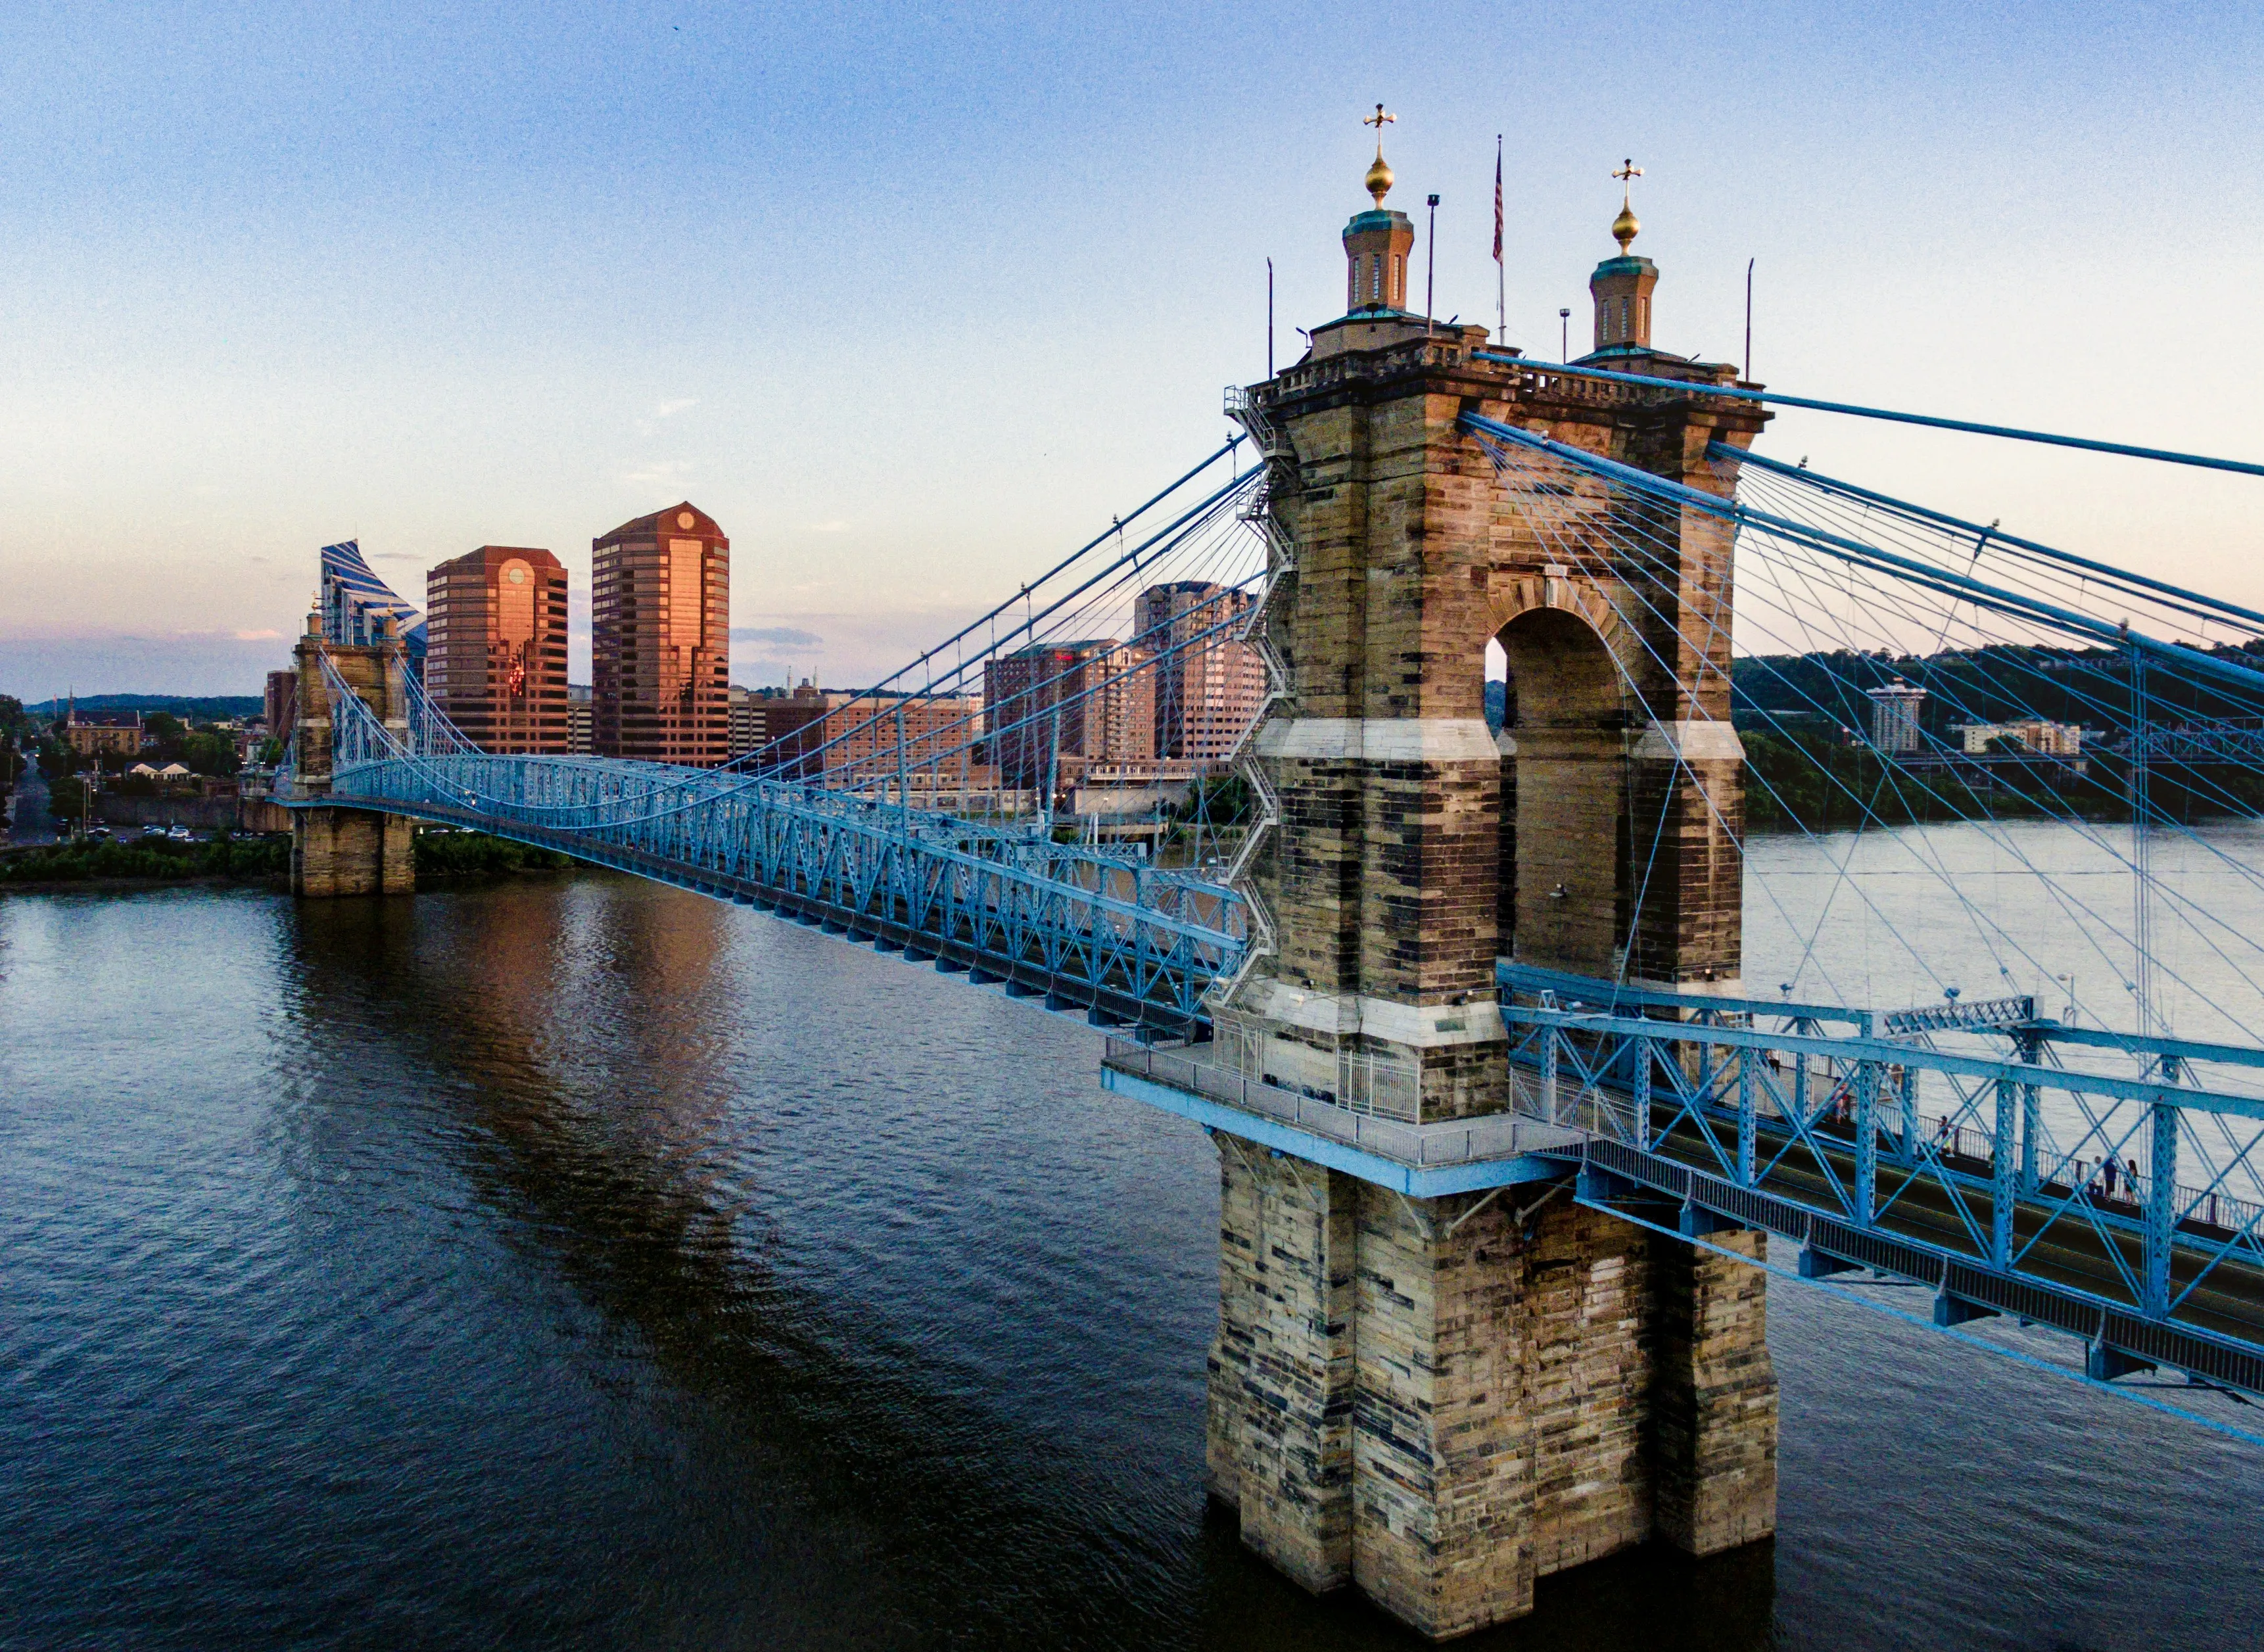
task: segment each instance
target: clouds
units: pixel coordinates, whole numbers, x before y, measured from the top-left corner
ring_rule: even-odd
[[[729,634],[733,642],[758,642],[790,651],[814,649],[822,646],[824,639],[815,634],[792,627],[733,627]]]
[[[622,473],[620,479],[625,485],[642,489],[657,489],[664,492],[682,492],[694,467],[687,460],[654,460]]]
[[[288,667],[292,656],[279,634],[272,630],[248,629],[236,633],[195,632],[132,634],[75,631],[73,634],[0,638],[0,691],[31,701],[76,687],[81,692],[192,694],[257,692],[266,670]]]

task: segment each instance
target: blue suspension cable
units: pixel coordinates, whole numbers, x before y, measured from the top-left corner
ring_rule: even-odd
[[[2184,588],[1962,519],[1796,466],[1716,441],[1709,445],[1708,458],[1719,461],[1752,465],[1824,491],[1858,500],[1918,519],[1985,538],[1989,543],[2013,546],[2114,582],[2135,585],[2173,598],[2178,604],[2197,604],[2204,608],[2264,627],[2264,614]]]
[[[2144,459],[2264,477],[2264,465],[2105,441],[1795,396],[1776,392],[1628,373],[1578,366],[1539,363],[1527,359],[1480,351],[1472,352],[1474,359],[1504,363],[1542,374],[1566,374],[1676,391],[1687,395],[1717,396],[1805,409]]]
[[[1936,878],[1943,882],[1967,909],[1969,915],[1978,924],[1988,923],[1989,927],[1996,929],[2003,938],[2028,963],[2041,968],[2041,962],[2028,953],[2026,948],[1993,922],[1986,920],[1956,886],[1946,868],[1936,866],[1931,868]],[[2086,902],[2077,900],[2074,903],[2080,910],[2080,915],[2072,912],[2068,915],[2078,921],[2079,928],[2095,939],[2094,930],[2104,929],[2111,932],[2113,929],[2112,924],[2103,920],[2103,915],[2093,912]],[[2007,843],[2002,845],[2009,850],[2028,866],[2030,872],[2043,880],[2046,887],[2064,909],[2072,897],[2070,892],[2060,888],[2014,844]],[[1793,546],[1808,550],[1813,554],[1818,547],[1813,542],[1815,530],[1810,527],[1802,534],[1785,534],[1781,527],[1771,527],[1766,531],[1785,538]],[[1939,793],[1914,775],[1912,779],[1920,792],[1951,809],[1954,817],[1963,818],[1962,811],[1958,810],[1951,799]],[[1914,958],[1919,957],[1915,948],[1911,946],[1907,938],[1901,936],[1896,926],[1866,896],[1865,904],[1871,907],[1875,915],[1885,921],[1890,932],[1895,934]],[[1607,523],[1601,527],[1607,539],[1621,540],[1622,548],[1632,551],[1636,555],[1650,561],[1650,554],[1637,547],[1627,545]],[[1913,583],[1921,583],[1912,578],[1910,574],[1898,568],[1872,569],[1873,573],[1885,574],[1890,580],[1900,580]],[[2222,948],[2212,946],[2221,959],[2246,981],[2253,986],[2255,982],[2231,959],[2224,954]],[[1866,820],[1876,820],[1876,811],[1871,804],[1865,802],[1853,793],[1848,793],[1849,797],[1857,802]],[[1756,525],[1769,520],[1757,512],[1745,511],[1740,513],[1740,518]],[[1495,448],[1492,453],[1498,469],[1509,455]],[[1787,681],[1786,685],[1803,699],[1810,699],[1808,695],[1796,685]],[[1813,837],[1789,808],[1786,812],[1796,825],[1801,825],[1804,834]],[[1766,707],[1757,707],[1760,714],[1767,718],[1773,725],[1777,721]],[[1525,445],[1528,449],[1543,446],[1538,438],[1528,438]],[[2063,823],[2072,824],[2081,830],[2081,821],[2071,815]],[[1717,511],[1723,508],[1723,501],[1708,499],[1708,503]],[[1636,473],[1637,476],[1656,482],[1661,479],[1650,476],[1650,473]],[[1998,949],[1987,941],[1985,935],[1983,943],[1993,955]],[[1493,445],[1487,440],[1484,433],[1481,431],[1481,442],[1491,448]],[[1536,518],[1535,527],[1545,534],[1546,531]],[[1836,552],[1832,554],[1840,556],[1841,561],[1853,561]],[[1575,455],[1585,462],[1593,456]],[[1993,818],[1985,815],[1982,817],[1993,825]],[[1597,467],[1608,465],[1611,461],[1599,461]],[[1713,622],[1709,620],[1706,624],[1709,630],[1714,628]],[[1624,471],[1626,467],[1613,467],[1615,470]],[[1905,559],[1894,558],[1890,560],[1900,563]],[[1788,732],[1779,725],[1779,733]],[[1767,781],[1763,779],[1764,788],[1768,790]],[[1576,552],[1572,560],[1578,560]],[[1940,591],[1941,587],[1934,586],[1934,590]],[[1805,528],[1807,525],[1796,525]],[[1810,699],[1810,705],[1817,704]],[[2100,846],[2108,847],[2102,842]],[[1860,542],[1847,541],[1852,544]],[[1883,776],[1883,784],[1886,778]]]
[[[2264,672],[2226,662],[2195,649],[2122,629],[2050,602],[1914,561],[1864,543],[1743,507],[1736,503],[1477,414],[1464,413],[1458,421],[1463,428],[1552,454],[1588,471],[1663,498],[1735,521],[1749,521],[1803,540],[1825,553],[1868,566],[1890,568],[1902,578],[1992,607],[2011,616],[2045,621],[2109,647],[2137,647],[2166,660],[2231,681],[2252,691],[2264,689]]]

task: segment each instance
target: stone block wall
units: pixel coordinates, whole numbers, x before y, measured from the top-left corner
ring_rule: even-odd
[[[1351,1578],[1351,1479],[1354,1221],[1360,1184],[1335,1172],[1222,1136],[1222,1318],[1210,1363],[1208,1454],[1212,1493],[1238,1508],[1243,1540],[1295,1581],[1318,1593],[1338,1587]]]
[[[301,897],[325,898],[414,892],[413,822],[409,817],[345,808],[308,808],[293,810],[292,891]]]
[[[413,822],[408,817],[356,808],[313,807],[292,809],[292,887],[294,895],[325,898],[414,892]],[[309,627],[295,650],[299,680],[294,743],[297,784],[303,792],[317,796],[328,793],[331,779],[333,721],[323,660],[326,655],[343,681],[395,735],[406,735],[408,713],[404,657],[388,619],[386,642],[368,646],[325,643],[319,635],[317,616],[309,615]]]
[[[1306,1587],[1321,1592],[1349,1582],[1420,1634],[1443,1640],[1528,1612],[1535,1578],[1657,1537],[1703,1554],[1774,1530],[1774,1399],[1760,1272],[1532,1189],[1419,1200],[1222,1134],[1221,1321],[1209,1364],[1208,1456],[1212,1494],[1238,1510],[1244,1542]]]
[[[1692,1554],[1709,1555],[1770,1535],[1775,1530],[1778,1391],[1766,1342],[1766,1274],[1691,1246],[1663,1239],[1658,1242],[1659,1315],[1657,1344],[1659,1378],[1653,1424],[1661,1471],[1657,1491],[1658,1531],[1663,1538]],[[1722,1235],[1715,1242],[1763,1260],[1766,1234]]]

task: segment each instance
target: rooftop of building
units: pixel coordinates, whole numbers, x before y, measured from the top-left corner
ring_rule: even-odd
[[[1006,656],[1011,659],[1032,659],[1049,656],[1063,656],[1104,653],[1122,647],[1121,641],[1114,638],[1033,643]]]
[[[430,573],[438,574],[445,570],[490,566],[514,559],[525,560],[537,566],[563,573],[563,566],[553,553],[542,547],[487,545],[442,562],[434,566]]]
[[[1346,236],[1371,230],[1403,228],[1412,229],[1411,221],[1404,214],[1395,209],[1372,208],[1357,213],[1346,224],[1344,233]]]
[[[722,531],[714,519],[686,499],[670,507],[626,523],[593,540],[593,546],[600,547],[617,543],[657,538],[664,534],[683,533],[725,539]]]

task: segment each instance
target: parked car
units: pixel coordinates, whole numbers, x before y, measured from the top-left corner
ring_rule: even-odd
[[[165,835],[172,841],[186,842],[192,840],[193,834],[186,826],[174,825]]]

